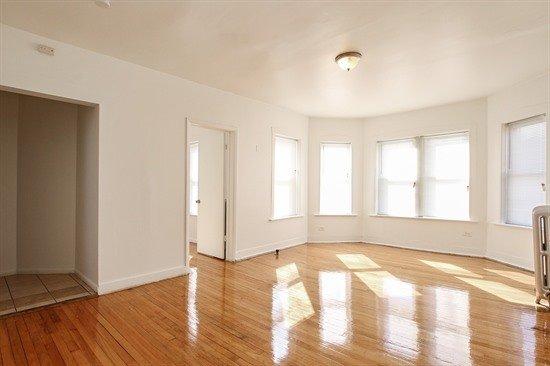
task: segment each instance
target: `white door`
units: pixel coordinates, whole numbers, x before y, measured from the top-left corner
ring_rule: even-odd
[[[203,254],[224,259],[224,222],[225,218],[224,205],[224,132],[222,131],[204,128],[200,128],[199,174],[199,178],[197,228],[197,252]]]

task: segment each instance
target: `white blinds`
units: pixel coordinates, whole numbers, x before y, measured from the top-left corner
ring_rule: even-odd
[[[198,215],[198,204],[195,202],[198,198],[198,171],[199,167],[198,160],[198,152],[199,148],[198,146],[198,142],[190,144],[190,183],[190,215]]]
[[[422,189],[422,215],[428,217],[459,219],[469,219],[469,141],[467,133],[422,137],[423,160]]]
[[[320,188],[320,199],[319,214],[352,214],[352,151],[350,143],[321,143],[321,147]]]
[[[402,140],[379,142],[378,210],[379,214],[398,216],[417,217],[429,217],[453,219],[469,219],[469,142],[468,133],[456,133],[451,134],[432,136],[423,136]]]
[[[404,216],[416,216],[416,199],[415,188],[417,177],[417,149],[414,139],[383,142],[379,143],[379,154],[380,162],[378,184],[378,213],[387,215]]]
[[[507,159],[505,169],[505,187],[504,191],[505,215],[505,223],[527,226],[532,226],[531,218],[532,208],[545,203],[545,193],[543,189],[546,171],[546,124],[544,116],[538,116],[529,119],[507,124]]]
[[[273,218],[278,218],[296,215],[298,214],[298,173],[297,169],[298,163],[298,141],[294,139],[279,136],[275,136],[274,143],[273,191]]]

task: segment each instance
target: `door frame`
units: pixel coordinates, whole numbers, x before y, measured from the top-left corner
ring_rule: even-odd
[[[227,213],[226,222],[227,226],[226,245],[226,261],[235,261],[236,255],[236,230],[237,174],[237,164],[238,128],[232,125],[213,123],[209,122],[187,117],[185,127],[186,145],[185,182],[185,233],[184,254],[186,267],[189,267],[189,241],[190,201],[189,203],[190,191],[189,183],[190,175],[190,145],[192,142],[188,133],[192,125],[204,128],[218,130],[228,133],[228,139],[227,143],[228,149],[228,164]],[[200,144],[199,146],[199,154],[200,152]]]

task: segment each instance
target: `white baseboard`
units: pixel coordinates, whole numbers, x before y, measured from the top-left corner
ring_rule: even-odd
[[[0,272],[0,276],[7,276],[12,275],[17,273],[17,270],[8,270],[10,271]]]
[[[404,249],[408,249],[429,252],[467,256],[481,258],[485,258],[483,250],[477,248],[457,247],[450,247],[443,249],[439,248],[427,247],[419,247],[410,245],[406,245],[390,243],[384,243],[370,240],[368,238],[361,241],[366,244],[371,244],[392,247]]]
[[[180,276],[189,273],[189,268],[185,266],[177,266],[169,269],[158,271],[148,273],[124,278],[99,284],[97,291],[98,295],[101,295],[126,289],[135,287],[154,282],[157,282],[162,280]]]
[[[534,268],[534,264],[523,258],[503,253],[497,252],[492,252],[490,253],[486,253],[485,258],[496,261],[505,264],[515,267],[527,270],[533,272]]]
[[[316,244],[320,244],[341,243],[362,243],[363,239],[361,237],[343,238],[345,239],[340,238],[336,239],[328,240],[312,237],[308,238],[308,239],[307,243]]]
[[[299,245],[305,244],[307,241],[306,237],[299,237],[286,240],[263,245],[247,249],[236,251],[236,261],[238,261],[250,258],[274,251],[278,249],[283,249],[288,248]]]
[[[75,268],[73,267],[58,267],[54,268],[18,268],[17,271],[18,274],[52,274],[67,273],[71,273],[75,272]]]
[[[91,280],[80,271],[76,269],[75,268],[75,273],[93,290],[97,293],[98,291],[98,287],[97,283],[96,283]]]

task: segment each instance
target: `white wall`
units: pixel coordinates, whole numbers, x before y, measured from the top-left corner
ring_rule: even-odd
[[[310,118],[309,123],[309,187],[308,191],[309,209],[309,223],[308,227],[309,237],[308,241],[315,242],[362,241],[363,231],[363,134],[364,123],[362,119]],[[352,210],[355,216],[318,216],[319,208],[320,173],[320,143],[328,141],[347,142],[352,143]]]
[[[511,264],[533,270],[532,229],[511,226],[499,225],[501,221],[501,208],[502,128],[504,124],[544,113],[546,114],[548,124],[549,108],[549,92],[550,78],[548,73],[510,87],[488,97],[487,104],[488,135],[487,144],[488,151],[487,178],[488,193],[487,198],[487,256]],[[547,178],[546,182],[550,182],[550,148],[547,147]],[[550,129],[547,125],[547,132],[550,137]],[[547,202],[549,202],[547,192]]]
[[[236,231],[237,256],[248,256],[278,247],[302,243],[307,240],[307,217],[269,222],[271,199],[271,127],[302,139],[304,150],[302,156],[303,187],[302,192],[302,207],[307,210],[307,155],[308,121],[306,117],[290,111],[221,91],[179,78],[2,25],[0,85],[99,104],[99,185],[98,230],[99,294],[138,284],[184,273],[185,167],[185,117],[237,126],[238,130]],[[36,52],[35,47],[40,42],[56,48],[56,54],[53,58]]]
[[[0,92],[0,201],[0,275],[12,274],[16,272],[17,268],[17,139],[19,112],[19,95],[12,93]]]
[[[485,252],[485,218],[486,206],[485,202],[486,184],[486,99],[479,99],[407,112],[365,119],[365,200],[364,241],[440,252],[483,256]],[[404,138],[421,135],[427,135],[468,130],[470,135],[470,214],[472,222],[407,218],[375,217],[375,183],[377,167],[377,141]]]
[[[17,255],[18,272],[67,272],[74,270],[75,248],[76,170],[76,139],[77,105],[27,96],[20,96],[19,101],[20,109],[18,131],[18,225]]]
[[[76,202],[76,226],[75,249],[75,271],[92,287],[97,291],[98,271],[98,190],[99,120],[99,107],[78,106],[77,125],[77,139]]]

